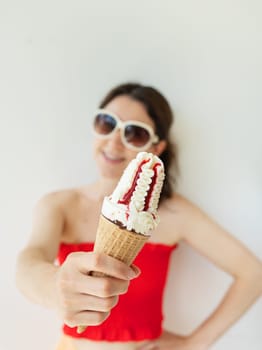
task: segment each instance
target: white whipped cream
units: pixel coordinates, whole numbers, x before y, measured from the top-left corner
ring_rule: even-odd
[[[159,218],[157,212],[158,203],[165,175],[162,161],[156,156],[150,153],[144,152],[140,152],[135,159],[131,161],[123,173],[121,178],[112,195],[108,197],[105,197],[102,208],[102,214],[110,220],[121,224],[128,230],[146,235],[150,235],[150,231],[156,228],[159,222]],[[131,193],[127,204],[121,202],[132,186],[135,177],[139,166],[145,161],[141,168],[133,193]],[[156,175],[156,180],[146,209],[145,207],[145,201],[152,182],[152,178]]]

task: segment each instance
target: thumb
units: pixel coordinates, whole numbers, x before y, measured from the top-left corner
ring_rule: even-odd
[[[136,277],[135,278],[139,276],[141,274],[141,270],[135,265],[131,264],[133,265],[130,266],[136,274]]]

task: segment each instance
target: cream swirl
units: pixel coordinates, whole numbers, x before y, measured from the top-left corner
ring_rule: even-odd
[[[160,222],[157,214],[157,209],[161,191],[165,175],[162,161],[155,155],[145,152],[140,152],[135,159],[133,159],[123,173],[121,178],[112,195],[104,199],[102,210],[102,214],[110,220],[114,222],[119,223],[128,230],[132,230],[142,234],[148,235],[157,225]]]

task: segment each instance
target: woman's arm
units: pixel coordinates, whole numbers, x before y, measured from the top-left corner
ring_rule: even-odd
[[[129,280],[136,277],[139,272],[129,267],[123,263],[106,255],[101,255],[90,252],[78,252],[69,254],[63,265],[59,267],[54,265],[54,263],[62,236],[64,222],[63,211],[55,194],[51,194],[46,196],[38,203],[34,212],[33,228],[31,237],[27,246],[19,255],[17,262],[16,278],[18,287],[24,295],[28,297],[31,301],[56,309],[63,319],[69,326],[86,325],[93,325],[101,323],[109,314],[112,308],[116,305],[119,295],[126,292],[129,284]],[[89,271],[98,271],[113,277],[102,277],[98,278],[89,276]]]
[[[166,350],[206,350],[224,333],[229,329],[231,325],[239,319],[243,314],[262,293],[262,264],[245,246],[219,226],[197,207],[182,197],[176,196],[174,202],[169,201],[168,208],[176,215],[169,216],[164,226],[173,228],[175,219],[175,240],[183,240],[204,256],[210,261],[233,277],[233,282],[221,302],[209,317],[189,336],[181,336],[168,332],[164,332],[160,338],[149,342],[137,348],[137,350],[149,350],[153,349]]]
[[[32,301],[45,306],[51,307],[55,307],[56,300],[55,291],[55,278],[58,267],[53,264],[57,253],[60,240],[62,235],[63,225],[63,213],[55,194],[48,194],[39,201],[34,209],[32,231],[28,244],[20,253],[17,260],[16,278],[17,286],[24,295]]]
[[[232,284],[221,302],[216,309],[193,333],[188,340],[190,344],[200,344],[206,349],[218,339],[233,323],[237,321],[262,293],[262,264],[246,247],[217,224],[198,208],[184,199],[183,201],[181,215],[181,238],[196,250],[220,268],[231,275],[234,279]]]

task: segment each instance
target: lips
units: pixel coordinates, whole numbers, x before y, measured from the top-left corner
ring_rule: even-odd
[[[114,155],[107,153],[103,151],[102,154],[104,158],[107,162],[113,163],[115,164],[123,162],[126,159],[124,158],[123,157],[118,155]]]

